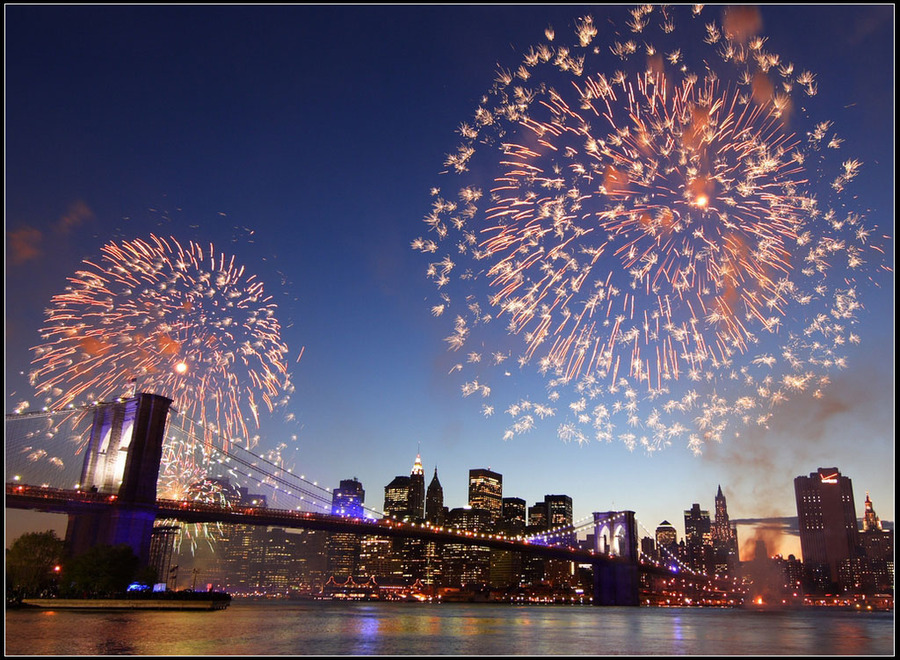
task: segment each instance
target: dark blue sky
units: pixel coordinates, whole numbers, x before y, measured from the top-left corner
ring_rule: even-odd
[[[860,346],[849,351],[849,368],[835,371],[826,397],[799,396],[780,408],[766,429],[751,427],[694,457],[681,442],[651,456],[618,443],[565,444],[558,438],[554,420],[505,442],[503,409],[486,419],[478,402],[462,397],[444,344],[451,322],[429,314],[434,288],[424,275],[428,259],[409,247],[423,233],[433,186],[448,186],[442,160],[460,141],[456,132],[494,82],[498,67],[515,68],[549,24],[569,44],[576,19],[592,13],[603,48],[627,33],[624,9],[580,6],[6,6],[5,10],[6,388],[8,412],[25,401],[42,406],[25,380],[44,310],[84,259],[96,259],[103,244],[157,234],[215,244],[262,278],[278,305],[296,388],[290,402],[291,425],[272,420],[268,432],[288,442],[297,469],[329,486],[356,475],[368,491],[367,504],[380,509],[383,488],[397,474],[407,474],[420,450],[428,479],[437,466],[449,506],[463,506],[468,468],[490,467],[504,475],[504,494],[534,502],[550,492],[571,494],[578,517],[596,510],[633,509],[648,528],[667,518],[681,528],[682,512],[696,502],[709,509],[721,483],[733,517],[794,516],[792,479],[823,466],[837,466],[854,481],[859,512],[868,489],[882,518],[893,520],[893,274],[864,291]],[[892,235],[894,204],[894,6],[762,6],[766,47],[816,74],[819,94],[808,101],[808,116],[833,120],[845,153],[865,164],[845,203]],[[683,51],[712,50],[685,35]],[[798,111],[797,132],[813,127]],[[530,378],[515,387],[542,389]]]

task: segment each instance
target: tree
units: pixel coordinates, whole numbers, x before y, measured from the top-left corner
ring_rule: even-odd
[[[66,591],[72,595],[113,595],[125,592],[137,574],[140,561],[128,544],[113,545],[101,545],[95,546],[84,553],[67,561],[64,566],[62,580]]]
[[[56,585],[57,569],[63,555],[64,541],[57,536],[55,531],[50,530],[43,532],[32,532],[23,534],[13,542],[6,555],[6,590],[20,596],[37,596]]]

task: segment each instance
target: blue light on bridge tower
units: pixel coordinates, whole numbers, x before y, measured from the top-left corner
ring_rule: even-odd
[[[95,411],[92,429],[85,456],[81,482],[86,488],[115,497],[117,504],[111,511],[70,513],[66,536],[67,553],[76,556],[97,545],[130,545],[144,566],[149,562],[150,545],[156,513],[156,490],[166,424],[171,400],[158,395],[142,393],[126,401],[100,404]]]

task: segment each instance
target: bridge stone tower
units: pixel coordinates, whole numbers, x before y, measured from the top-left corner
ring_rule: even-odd
[[[127,544],[131,546],[143,565],[148,565],[151,539],[156,513],[156,490],[166,424],[171,400],[158,395],[140,393],[131,399],[120,402],[100,404],[96,410],[81,477],[82,488],[116,497],[116,505],[106,512],[87,511],[69,515],[66,537],[66,551],[72,556],[79,555],[94,546]]]
[[[594,585],[593,604],[601,606],[639,606],[638,539],[634,511],[594,512],[594,550],[598,555],[614,559],[615,562],[594,565]]]

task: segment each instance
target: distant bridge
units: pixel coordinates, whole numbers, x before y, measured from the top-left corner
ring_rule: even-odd
[[[62,488],[43,481],[28,483],[33,477],[10,476],[10,460],[7,464],[6,507],[69,515],[66,544],[71,554],[79,554],[93,545],[128,543],[145,564],[148,560],[150,541],[156,519],[177,520],[186,523],[223,523],[320,530],[368,536],[419,538],[439,543],[477,546],[592,566],[594,574],[594,603],[600,605],[638,605],[639,574],[672,575],[668,569],[639,560],[636,524],[632,511],[596,513],[587,524],[556,531],[561,542],[548,542],[546,537],[513,537],[388,518],[350,517],[310,511],[205,501],[197,498],[168,499],[156,497],[161,462],[165,462],[163,447],[169,420],[171,400],[157,395],[139,394],[131,399],[99,404],[81,413],[83,419],[92,414],[89,440],[81,447],[83,465],[76,486]],[[273,486],[280,495],[288,494],[330,511],[332,493],[244,449],[217,450],[217,461],[232,475],[240,474]],[[46,458],[47,451],[40,448],[41,433],[27,433],[28,445],[15,449],[34,463]],[[592,551],[563,544],[574,539],[578,528],[593,531],[595,547]],[[7,416],[7,428],[23,416]],[[7,443],[7,459],[13,449]],[[214,448],[202,443],[206,452]],[[59,411],[71,417],[73,411]],[[67,462],[53,457],[49,461]]]
[[[545,545],[533,542],[524,537],[509,537],[501,534],[481,533],[423,523],[408,522],[389,519],[360,518],[302,511],[278,509],[263,507],[222,506],[189,500],[158,499],[153,509],[156,519],[175,520],[186,523],[222,523],[316,530],[363,535],[403,538],[419,538],[435,542],[478,546],[514,552],[526,552],[534,556],[586,564],[627,564],[626,558],[599,554],[584,549],[558,545]],[[77,516],[87,514],[109,514],[121,506],[117,496],[96,492],[6,483],[6,507]]]

